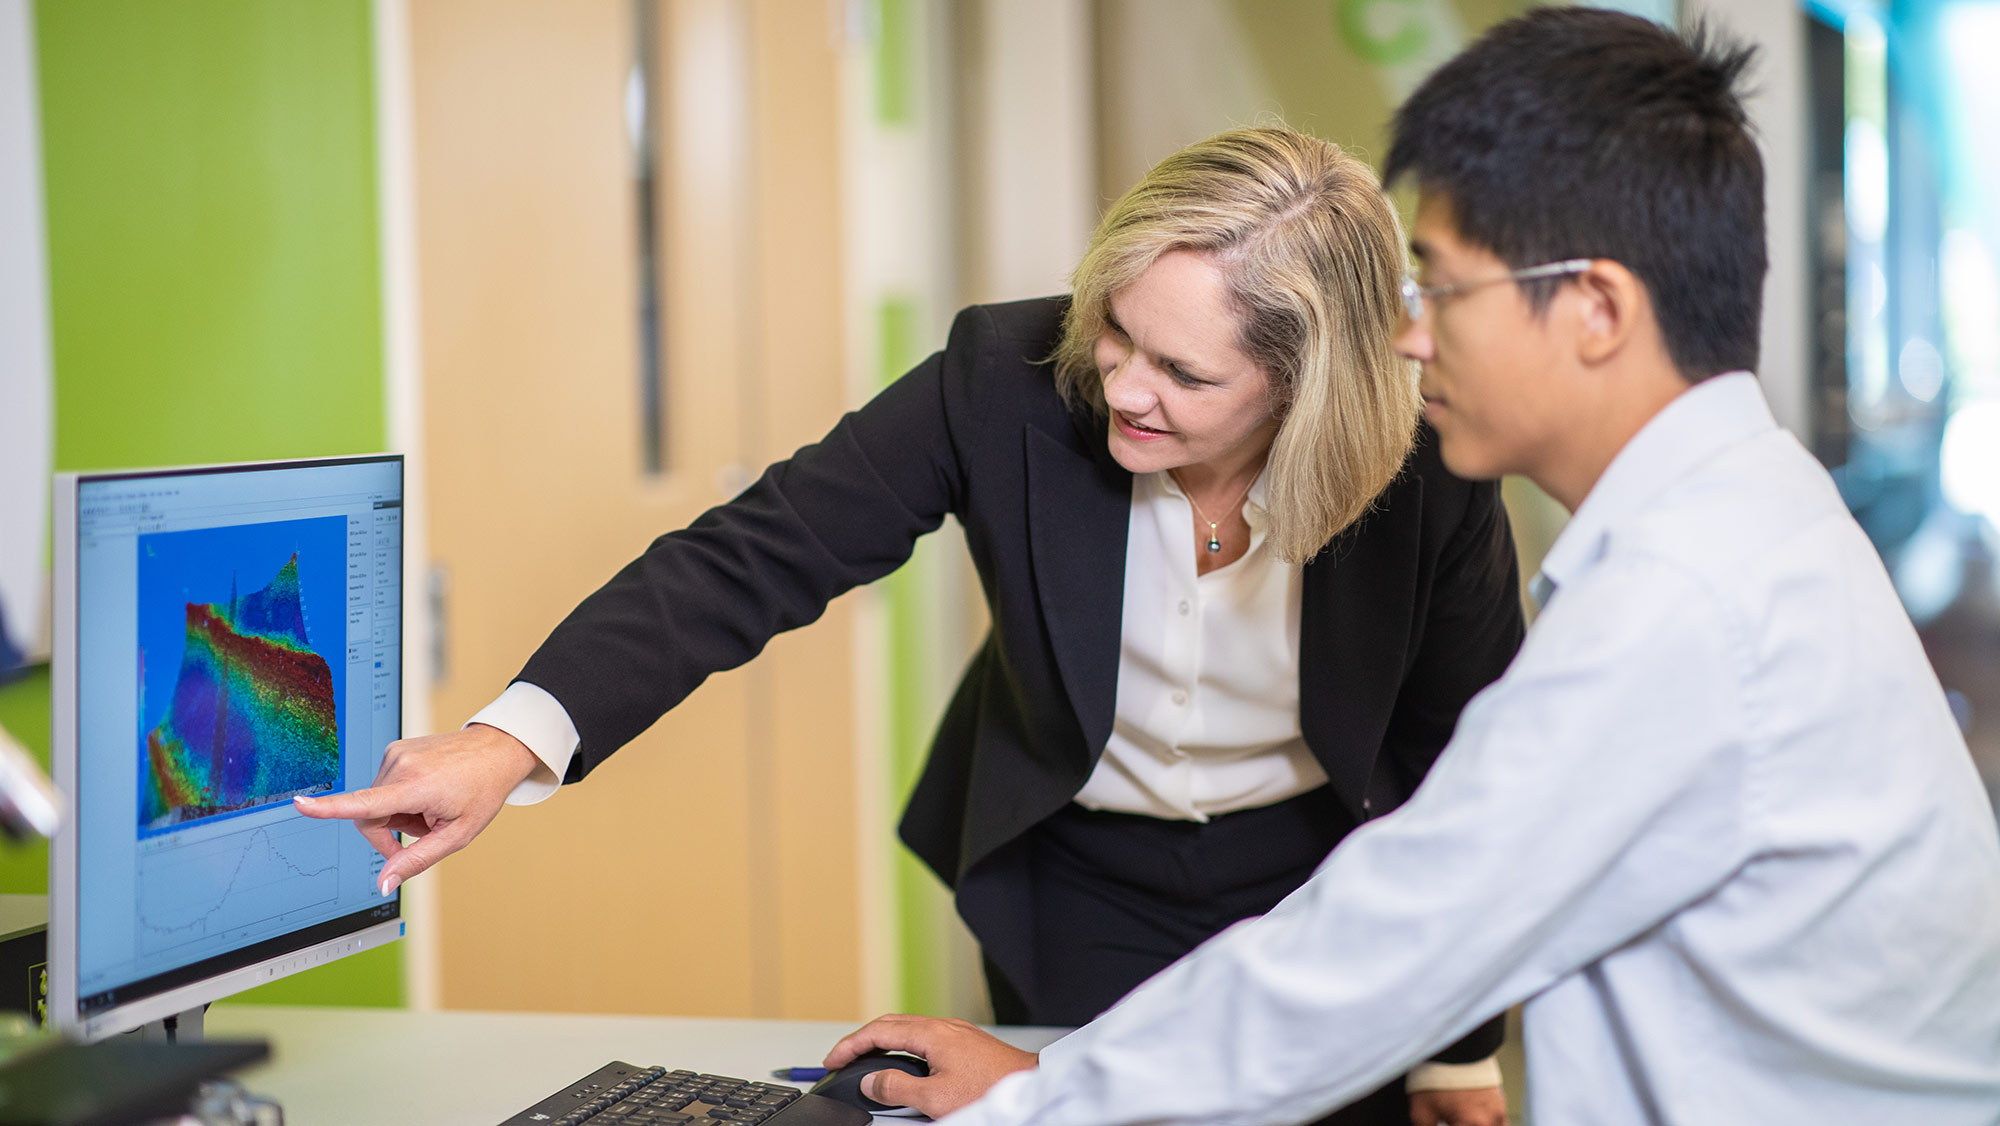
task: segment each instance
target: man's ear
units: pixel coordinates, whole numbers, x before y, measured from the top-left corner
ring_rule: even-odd
[[[1630,270],[1614,260],[1598,259],[1574,278],[1575,299],[1579,301],[1578,318],[1578,358],[1588,366],[1597,366],[1609,361],[1631,346],[1634,336],[1644,331],[1652,318],[1649,296],[1643,284]]]

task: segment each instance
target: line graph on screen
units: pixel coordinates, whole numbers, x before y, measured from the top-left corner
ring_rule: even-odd
[[[139,855],[137,924],[141,954],[150,955],[204,940],[249,938],[291,921],[294,915],[336,903],[339,891],[339,831],[343,826],[288,818],[277,823],[233,832]]]

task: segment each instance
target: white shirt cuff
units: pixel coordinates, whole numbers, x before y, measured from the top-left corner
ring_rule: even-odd
[[[519,680],[508,686],[498,698],[467,721],[466,727],[478,722],[499,729],[519,740],[541,761],[532,774],[517,785],[505,800],[508,805],[529,805],[543,801],[557,791],[581,740],[565,708],[543,688]]]
[[[1405,1080],[1406,1091],[1447,1090],[1473,1090],[1498,1087],[1502,1086],[1502,1074],[1496,1057],[1490,1056],[1485,1059],[1465,1064],[1426,1062],[1411,1070]]]

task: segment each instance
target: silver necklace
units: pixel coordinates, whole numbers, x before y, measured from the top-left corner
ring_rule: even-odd
[[[1195,500],[1192,493],[1171,469],[1169,472],[1194,510],[1198,518],[1208,525],[1210,533],[1206,548],[1210,553],[1219,553],[1222,547],[1218,532],[1218,523],[1209,519]],[[1249,484],[1246,485],[1233,506],[1225,511],[1232,512],[1239,510],[1257,478],[1253,475]]]

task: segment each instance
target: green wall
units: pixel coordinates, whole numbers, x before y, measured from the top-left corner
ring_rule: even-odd
[[[369,453],[386,446],[370,8],[368,0],[173,0],[43,0],[35,9],[48,237],[57,470]],[[395,1005],[403,999],[399,950],[392,945],[245,994],[252,1001]],[[0,689],[0,722],[46,755],[49,681],[43,675]],[[47,870],[17,851],[0,866],[0,891],[39,892]]]
[[[369,5],[363,0],[178,0],[170,4],[53,0],[37,6],[55,382],[55,460],[59,470],[375,451],[385,443]]]

